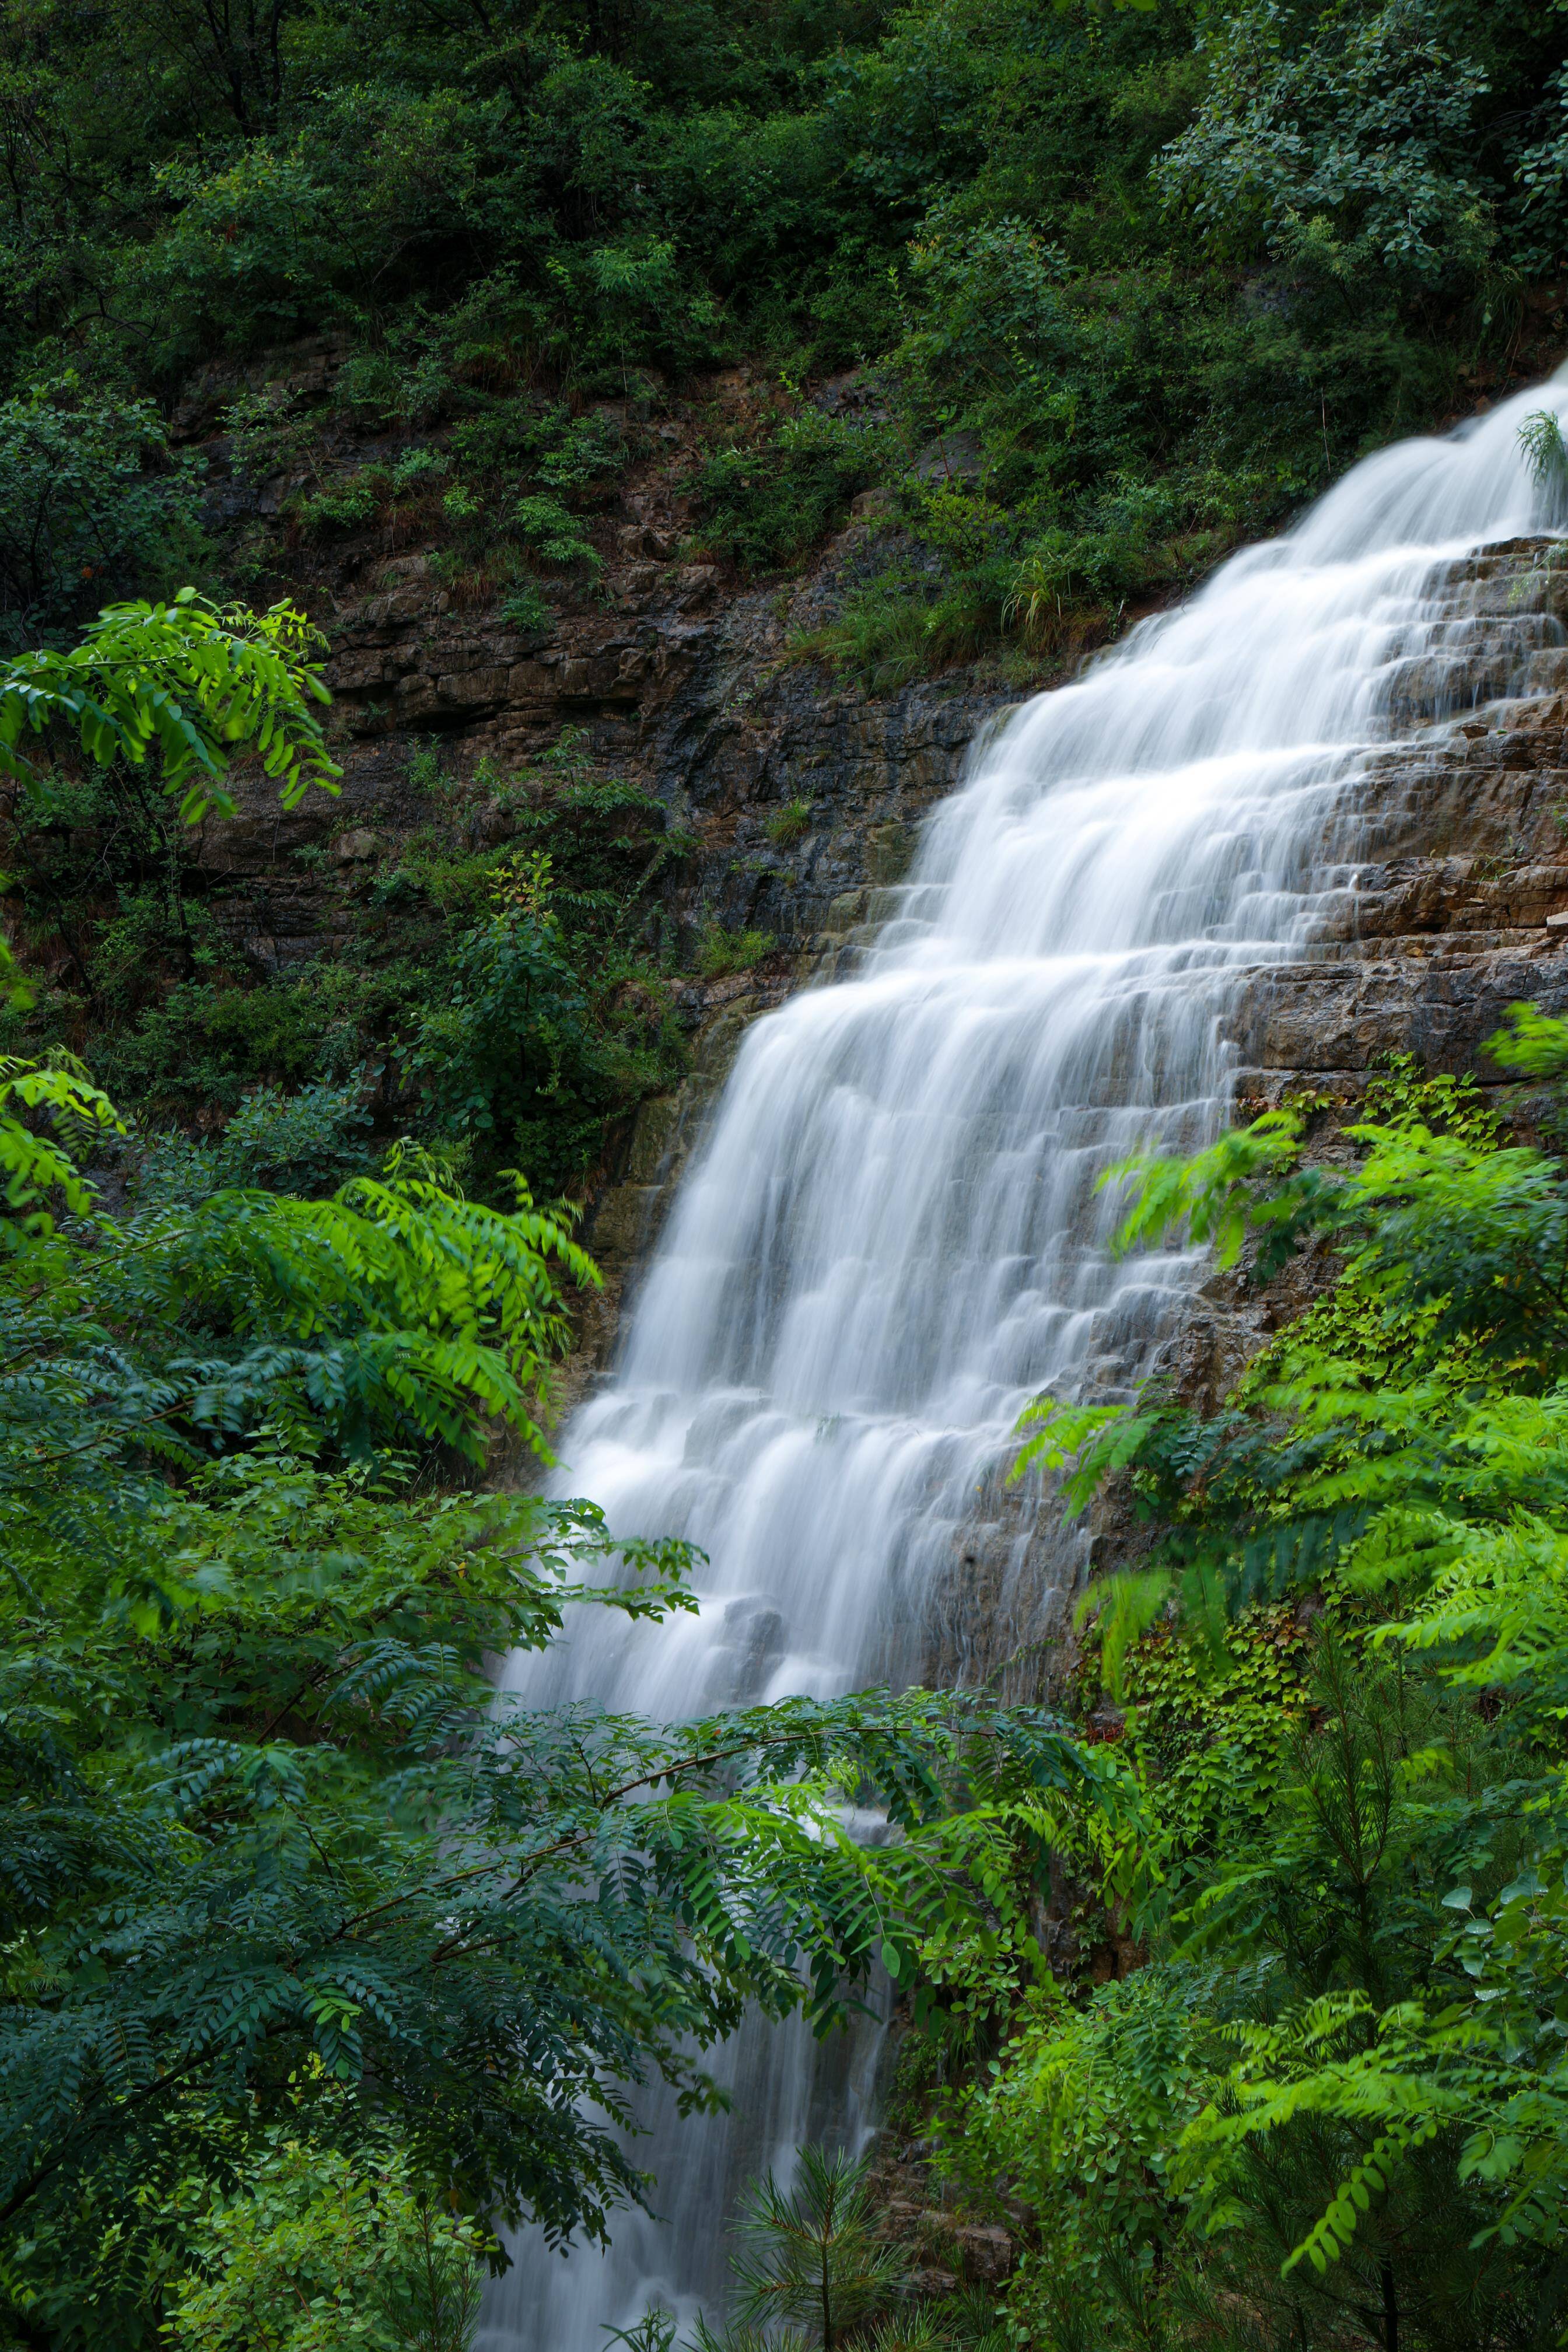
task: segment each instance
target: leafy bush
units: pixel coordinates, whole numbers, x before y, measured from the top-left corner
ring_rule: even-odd
[[[882,429],[852,426],[808,409],[786,423],[773,439],[752,446],[726,448],[709,459],[696,481],[704,541],[717,552],[747,569],[770,569],[797,562],[843,520],[853,495],[876,481],[889,461],[892,443]]]
[[[599,774],[577,731],[569,729],[540,763],[508,780],[483,761],[475,783],[491,793],[513,836],[509,847],[463,856],[440,855],[404,873],[394,909],[411,951],[399,1061],[417,1090],[430,1134],[470,1145],[488,1181],[498,1168],[518,1163],[544,1194],[572,1190],[600,1154],[608,1123],[675,1080],[683,1065],[668,986],[646,950],[646,934],[658,919],[656,884],[683,846],[658,801],[641,789]],[[428,971],[437,957],[443,983],[434,1003]],[[439,909],[442,931],[431,934],[431,910]]]
[[[1260,234],[1279,257],[1343,281],[1380,273],[1416,288],[1476,278],[1498,233],[1474,168],[1477,111],[1489,87],[1485,66],[1453,51],[1450,13],[1428,0],[1392,0],[1363,13],[1312,16],[1268,0],[1253,0],[1211,20],[1201,44],[1209,82],[1197,119],[1161,160],[1159,182],[1172,202],[1185,205],[1224,251],[1246,250]]]
[[[68,375],[0,403],[0,630],[12,645],[60,630],[132,586],[169,587],[175,566],[188,566],[197,543],[197,499],[202,464],[193,454],[172,454],[160,419],[150,402],[112,397]]]
[[[384,467],[362,467],[340,483],[307,494],[300,499],[294,510],[300,529],[309,538],[357,530],[378,518],[390,493],[398,486]]]
[[[527,543],[547,562],[563,566],[579,565],[592,573],[602,569],[603,560],[594,548],[582,523],[554,497],[542,492],[520,497],[512,506],[512,519]]]
[[[526,584],[506,599],[501,607],[501,618],[521,635],[544,641],[556,634],[559,624],[557,615],[538,588],[531,584]]]
[[[390,471],[390,487],[394,496],[401,496],[424,485],[428,485],[444,478],[450,468],[450,460],[445,452],[423,445],[409,449],[396,460]]]
[[[573,323],[572,357],[591,391],[624,394],[630,389],[633,365],[639,362],[686,368],[716,361],[724,350],[722,312],[707,287],[685,268],[676,240],[627,225],[620,236],[609,241],[574,240],[557,250],[546,266],[563,311]],[[584,59],[559,68],[550,80],[562,95],[574,98],[591,88],[594,111],[605,95],[616,106],[626,102],[625,77],[611,79],[601,61]]]
[[[165,353],[185,355],[205,340],[243,342],[289,335],[319,310],[322,290],[334,277],[331,230],[334,193],[302,144],[289,150],[259,139],[215,169],[205,158],[166,159],[156,175],[157,191],[173,210],[173,222],[154,244],[124,256],[121,271],[132,299],[152,318]]]
[[[0,1078],[0,1326],[14,1376],[0,1385],[0,1507],[8,1531],[0,1756],[0,1926],[15,1959],[0,2026],[0,2316],[15,2334],[131,2351],[167,2315],[176,2342],[248,2342],[263,2324],[292,2343],[464,2341],[481,2231],[461,2216],[532,2216],[553,2236],[603,2234],[608,2210],[644,2189],[625,2147],[626,2087],[657,2071],[695,2104],[706,2092],[698,2050],[732,2031],[746,2000],[832,2022],[878,1949],[899,1970],[995,1870],[992,1808],[1078,1769],[1047,1721],[921,1697],[795,1703],[671,1731],[577,1710],[543,1717],[496,1700],[486,1656],[552,1640],[574,1604],[652,1619],[690,1605],[684,1546],[614,1540],[595,1510],[509,1491],[434,1492],[412,1475],[443,1445],[482,1464],[495,1421],[542,1449],[532,1399],[567,1335],[558,1282],[597,1278],[556,1219],[479,1209],[404,1159],[321,1202],[238,1190],[105,1216],[83,1160],[121,1126],[109,1100],[76,1074],[13,1066]],[[872,1790],[906,1833],[883,1855],[840,1834],[842,1787]]]
[[[445,1133],[482,1139],[492,1158],[505,1157],[537,1171],[544,1185],[558,1192],[570,1185],[599,1139],[607,1108],[618,1099],[617,1077],[595,1033],[588,991],[564,950],[558,925],[543,906],[506,908],[462,938],[453,954],[448,997],[425,1013],[405,1058],[430,1115]]]
[[[384,299],[410,256],[428,252],[462,229],[474,192],[474,148],[464,131],[462,104],[449,89],[417,93],[387,79],[366,80],[357,58],[344,80],[322,86],[290,135],[251,123],[226,148],[207,150],[178,139],[160,143],[150,174],[163,210],[159,235],[121,247],[110,263],[118,299],[136,313],[155,362],[176,368],[206,349],[274,346],[333,316],[361,318]]]
[[[835,618],[795,635],[786,650],[791,660],[820,659],[850,670],[870,692],[884,693],[900,688],[917,677],[973,657],[994,644],[1001,629],[1005,588],[992,566],[946,585],[908,567],[894,567],[849,592]]]
[[[315,420],[301,406],[297,395],[284,384],[272,383],[244,394],[225,408],[220,420],[229,439],[232,468],[240,478],[258,484],[289,466],[308,459],[316,436]]]
[[[207,1107],[232,1112],[258,1081],[297,1086],[333,1056],[333,1007],[320,973],[290,982],[239,983],[200,980],[175,983],[123,1026],[113,1029],[95,1045],[95,1066],[119,1093],[146,1111],[194,1115]],[[345,1042],[352,1055],[358,1035],[353,1031]]]
[[[538,478],[546,489],[563,495],[581,494],[619,474],[628,455],[623,426],[616,415],[595,409],[574,417],[562,404],[553,404],[529,432],[524,446],[537,459]]]
[[[153,1135],[142,1141],[134,1174],[134,1190],[142,1201],[194,1202],[226,1188],[260,1185],[271,1190],[314,1193],[342,1182],[345,1177],[368,1171],[373,1155],[365,1132],[372,1124],[363,1076],[342,1086],[321,1081],[289,1097],[272,1087],[254,1088],[242,1098],[216,1142],[194,1139],[178,1131]]]
[[[478,2319],[489,2238],[473,2222],[445,2210],[413,2171],[406,2150],[390,2132],[368,2133],[351,2155],[323,2142],[348,2119],[347,2101],[318,2069],[296,2114],[259,2129],[243,2157],[237,2188],[219,2176],[181,2184],[196,2218],[183,2252],[192,2267],[179,2282],[166,2325],[169,2341],[183,2352],[248,2352],[259,2341],[277,2352],[325,2352],[351,2345],[362,2352],[468,2352]]]

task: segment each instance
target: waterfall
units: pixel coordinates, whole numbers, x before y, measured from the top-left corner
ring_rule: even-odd
[[[1081,1539],[998,1499],[1016,1414],[1036,1390],[1123,1394],[1170,1334],[1201,1268],[1176,1251],[1114,1260],[1106,1247],[1116,1211],[1095,1180],[1109,1160],[1152,1139],[1195,1148],[1224,1121],[1238,1069],[1231,1013],[1261,968],[1310,956],[1326,914],[1343,922],[1367,824],[1369,754],[1394,740],[1412,669],[1462,701],[1507,622],[1467,616],[1448,585],[1453,562],[1475,547],[1540,527],[1545,509],[1518,446],[1531,407],[1568,411],[1568,382],[1514,400],[1448,438],[1409,441],[1362,462],[1289,535],[1235,557],[1183,608],[1144,623],[1076,683],[1034,698],[977,749],[967,782],[928,820],[912,876],[854,978],[803,992],[751,1030],[647,1275],[614,1377],[566,1429],[560,1492],[589,1494],[623,1531],[691,1537],[709,1555],[700,1616],[641,1629],[598,1612],[546,1658],[518,1662],[512,1683],[540,1705],[584,1696],[665,1720],[806,1689],[822,1694],[963,1668],[979,1586],[996,1646],[1048,1636],[1083,1569]],[[875,2049],[757,2027],[735,2038],[731,2118],[683,2123],[653,2101],[640,2158],[657,2176],[657,2220],[623,2215],[611,2252],[559,2258],[526,2242],[487,2311],[485,2352],[590,2352],[655,2294],[686,2314],[721,2281],[723,2214],[737,2175],[778,2161],[816,2129],[851,2138],[868,2126]]]

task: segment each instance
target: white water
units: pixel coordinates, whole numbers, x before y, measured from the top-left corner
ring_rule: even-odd
[[[1568,383],[1517,399],[1452,439],[1405,443],[1362,464],[1286,538],[1235,558],[1184,609],[1144,625],[1077,684],[1035,699],[981,749],[969,781],[928,822],[911,885],[854,980],[802,994],[751,1031],[647,1276],[614,1380],[569,1425],[562,1491],[592,1495],[622,1530],[690,1536],[710,1554],[700,1619],[630,1631],[601,1616],[518,1680],[541,1704],[586,1695],[662,1719],[804,1689],[825,1694],[933,1671],[933,1643],[964,1651],[963,1585],[984,1573],[994,1654],[1052,1624],[1051,1596],[1082,1573],[1079,1544],[999,1506],[995,1473],[1022,1402],[1037,1389],[1125,1388],[1167,1334],[1197,1268],[1175,1253],[1112,1263],[1105,1246],[1115,1207],[1093,1187],[1107,1160],[1155,1138],[1195,1146],[1223,1121],[1236,1068],[1226,1013],[1258,968],[1310,953],[1313,921],[1353,880],[1364,751],[1386,740],[1394,664],[1465,636],[1433,588],[1440,562],[1543,520],[1516,437],[1524,414],[1545,404],[1568,415]],[[486,2352],[588,2352],[656,2294],[686,2310],[718,2282],[724,2207],[734,2182],[817,2130],[852,2136],[866,2126],[870,2053],[831,2052],[816,2067],[798,2032],[757,2030],[739,2036],[731,2124],[681,2123],[656,2109],[639,2158],[658,2173],[660,2223],[626,2216],[611,2254],[556,2258],[526,2245],[487,2313]]]

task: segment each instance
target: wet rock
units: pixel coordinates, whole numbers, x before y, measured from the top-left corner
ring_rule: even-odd
[[[683,1105],[679,1096],[672,1094],[648,1098],[638,1108],[626,1160],[627,1176],[635,1182],[649,1183],[658,1181],[667,1167],[679,1129]]]
[[[366,862],[375,857],[383,846],[378,834],[365,827],[354,827],[340,835],[333,844],[332,854],[336,863],[342,866]]]
[[[602,1193],[593,1214],[590,1231],[591,1244],[596,1255],[623,1265],[637,1256],[651,1239],[661,1202],[662,1186],[648,1183],[621,1183]]]

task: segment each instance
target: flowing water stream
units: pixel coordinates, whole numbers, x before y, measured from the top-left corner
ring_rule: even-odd
[[[1226,1013],[1258,968],[1312,954],[1314,928],[1354,889],[1366,752],[1396,734],[1397,685],[1414,662],[1449,667],[1462,700],[1476,644],[1500,623],[1457,614],[1444,567],[1473,547],[1541,527],[1544,513],[1517,439],[1531,408],[1568,412],[1567,382],[1515,400],[1450,439],[1410,441],[1363,462],[1287,537],[1236,557],[1183,609],[1143,625],[1075,685],[1037,698],[977,750],[969,779],[929,820],[911,879],[853,979],[804,992],[751,1031],[646,1277],[613,1379],[565,1431],[562,1491],[591,1495],[622,1530],[689,1536],[709,1554],[700,1618],[627,1628],[600,1612],[548,1658],[519,1663],[516,1685],[542,1704],[586,1696],[663,1719],[806,1689],[824,1694],[931,1672],[934,1629],[975,1564],[980,1520],[999,1647],[1040,1627],[1082,1571],[1081,1539],[996,1507],[996,1471],[1022,1402],[1036,1391],[1122,1392],[1168,1337],[1199,1269],[1176,1252],[1113,1262],[1105,1246],[1115,1209],[1094,1182],[1107,1161],[1152,1139],[1195,1147],[1223,1122],[1237,1068]],[[553,2257],[525,2242],[486,2312],[485,2352],[591,2352],[656,2294],[685,2314],[720,2284],[723,2216],[737,2177],[779,2160],[816,2131],[852,2139],[868,2126],[875,2039],[820,2052],[792,2028],[737,2036],[729,2120],[687,2124],[654,2106],[641,2158],[657,2174],[659,2220],[624,2216],[611,2253]]]

